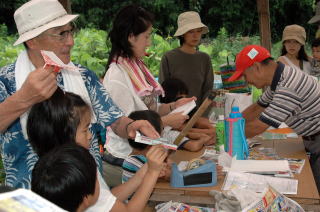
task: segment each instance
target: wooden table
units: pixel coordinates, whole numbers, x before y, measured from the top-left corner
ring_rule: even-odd
[[[283,157],[305,159],[305,164],[301,173],[293,177],[298,180],[298,191],[297,195],[286,195],[296,201],[304,207],[305,206],[317,207],[320,212],[320,199],[312,173],[310,165],[301,138],[297,139],[275,140],[263,140],[262,142],[264,147],[273,147],[279,156]],[[208,192],[211,190],[221,190],[224,179],[224,177],[220,178],[218,178],[218,182],[216,186],[210,187],[184,188],[172,188],[168,182],[160,181],[156,184],[154,191],[150,198],[152,205],[158,203],[172,200],[174,201],[197,205],[203,205],[214,206],[214,198],[210,196]],[[193,158],[198,157],[202,154],[204,150],[198,152],[178,151],[171,158],[176,162],[184,160],[189,160]]]

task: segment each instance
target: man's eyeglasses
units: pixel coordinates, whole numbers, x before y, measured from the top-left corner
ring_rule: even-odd
[[[63,31],[58,34],[48,33],[43,34],[43,35],[47,35],[50,36],[55,37],[61,42],[63,42],[67,40],[70,34],[73,38],[74,33],[75,35],[76,29],[74,26],[72,29]]]

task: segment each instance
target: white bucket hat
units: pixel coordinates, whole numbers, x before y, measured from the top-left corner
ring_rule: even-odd
[[[182,13],[178,16],[178,28],[174,35],[175,36],[180,36],[193,29],[202,28],[203,28],[202,34],[206,34],[209,31],[207,26],[202,23],[200,17],[198,13],[193,11],[190,11]]]
[[[56,0],[31,0],[23,5],[15,11],[14,16],[19,35],[18,40],[13,45],[17,45],[29,40],[39,35],[43,32],[51,28],[65,25],[74,20],[79,16],[77,15],[69,15],[60,3]]]

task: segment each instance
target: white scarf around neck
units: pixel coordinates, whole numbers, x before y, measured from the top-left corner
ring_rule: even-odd
[[[92,113],[92,117],[91,122],[94,123],[96,122],[96,117],[92,109],[91,101],[83,80],[79,71],[75,71],[61,70],[63,78],[64,85],[65,91],[74,93],[78,95],[90,106]],[[36,69],[30,60],[28,56],[27,51],[22,51],[19,55],[16,62],[15,70],[16,92],[20,89],[28,76],[32,71]],[[20,122],[24,138],[28,139],[26,127],[28,118],[29,110],[20,116]],[[74,65],[71,61],[68,65]]]

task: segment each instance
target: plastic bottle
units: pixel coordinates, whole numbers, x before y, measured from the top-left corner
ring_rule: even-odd
[[[225,126],[225,151],[229,153],[229,155],[234,156],[239,160],[247,159],[249,152],[249,151],[245,135],[245,120],[242,116],[242,115],[239,111],[239,107],[232,107],[232,109],[229,118],[226,119]]]
[[[213,89],[222,89],[223,87],[223,85],[221,75],[215,74],[214,75]]]
[[[219,93],[214,99],[212,105],[212,107],[210,111],[209,120],[210,122],[216,124],[218,120],[219,115],[224,115],[225,111],[225,94],[223,93]]]
[[[224,149],[225,141],[225,126],[224,115],[219,115],[218,120],[216,124],[216,142],[215,149],[218,151],[220,151]]]

